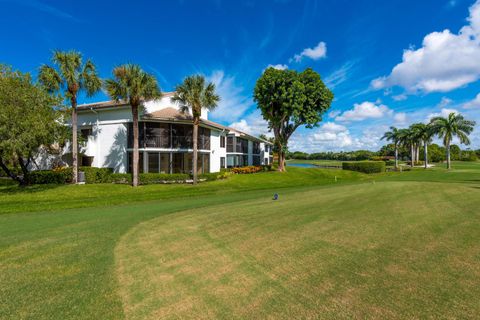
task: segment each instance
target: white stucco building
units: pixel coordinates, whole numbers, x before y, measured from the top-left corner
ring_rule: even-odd
[[[169,100],[174,93],[165,93],[162,99],[154,101],[146,101],[139,117],[139,128],[140,172],[171,173],[192,173],[192,118],[190,114],[181,114],[178,107]],[[130,106],[125,103],[117,103],[111,101],[86,104],[78,106],[78,127],[85,141],[80,148],[79,161],[80,166],[108,167],[119,173],[131,172],[132,146],[132,116]],[[272,146],[269,142],[208,120],[208,110],[202,110],[199,132],[198,145],[199,152],[198,163],[198,173],[217,172],[222,168],[251,165],[266,165],[272,162]]]

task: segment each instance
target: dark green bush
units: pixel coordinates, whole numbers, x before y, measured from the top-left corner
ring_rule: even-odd
[[[83,171],[85,174],[85,183],[89,184],[102,183],[107,183],[111,181],[110,177],[112,176],[113,170],[112,168],[108,168],[86,167],[81,167],[80,166],[79,171]]]
[[[28,174],[27,180],[29,184],[61,184],[70,183],[72,180],[72,168],[61,168],[63,169],[49,170],[39,170],[33,171]]]
[[[361,172],[369,174],[370,173],[376,173],[385,172],[386,166],[384,161],[359,161],[357,162],[343,162],[342,165],[342,169],[344,170],[348,170]]]
[[[140,184],[145,184],[166,183],[182,183],[191,178],[188,174],[169,174],[147,173],[140,173],[139,176]]]

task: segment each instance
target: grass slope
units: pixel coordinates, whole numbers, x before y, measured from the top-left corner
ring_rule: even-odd
[[[384,182],[359,186],[345,186],[288,194],[276,202],[264,198],[192,210],[142,223],[124,236],[116,249],[119,280],[127,319],[188,318],[202,319],[221,318],[229,319],[356,318],[398,319],[413,318],[473,318],[480,313],[480,245],[477,240],[480,235],[480,190],[469,187],[431,183]]]

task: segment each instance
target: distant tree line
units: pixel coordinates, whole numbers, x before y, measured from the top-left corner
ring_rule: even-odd
[[[389,157],[394,157],[395,153],[395,148],[394,144],[388,144],[381,147],[378,151],[360,150],[345,152],[333,152],[331,151],[327,152],[307,153],[299,151],[289,152],[287,154],[287,159],[306,160],[328,160],[351,161],[357,161],[377,159]],[[451,145],[450,148],[451,161],[477,161],[480,157],[480,149],[476,150],[465,149],[463,150],[457,145]],[[427,153],[428,159],[432,162],[442,162],[446,160],[446,148],[437,144],[433,143],[428,146]],[[400,147],[398,153],[400,161],[409,161],[410,151],[405,147]],[[420,146],[419,161],[424,161],[424,148]]]

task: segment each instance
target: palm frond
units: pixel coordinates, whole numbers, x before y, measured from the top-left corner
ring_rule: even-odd
[[[45,65],[43,65],[40,67],[38,79],[41,85],[45,88],[50,92],[56,92],[60,90],[62,85],[62,80],[60,76],[57,71],[53,68],[49,66]]]

